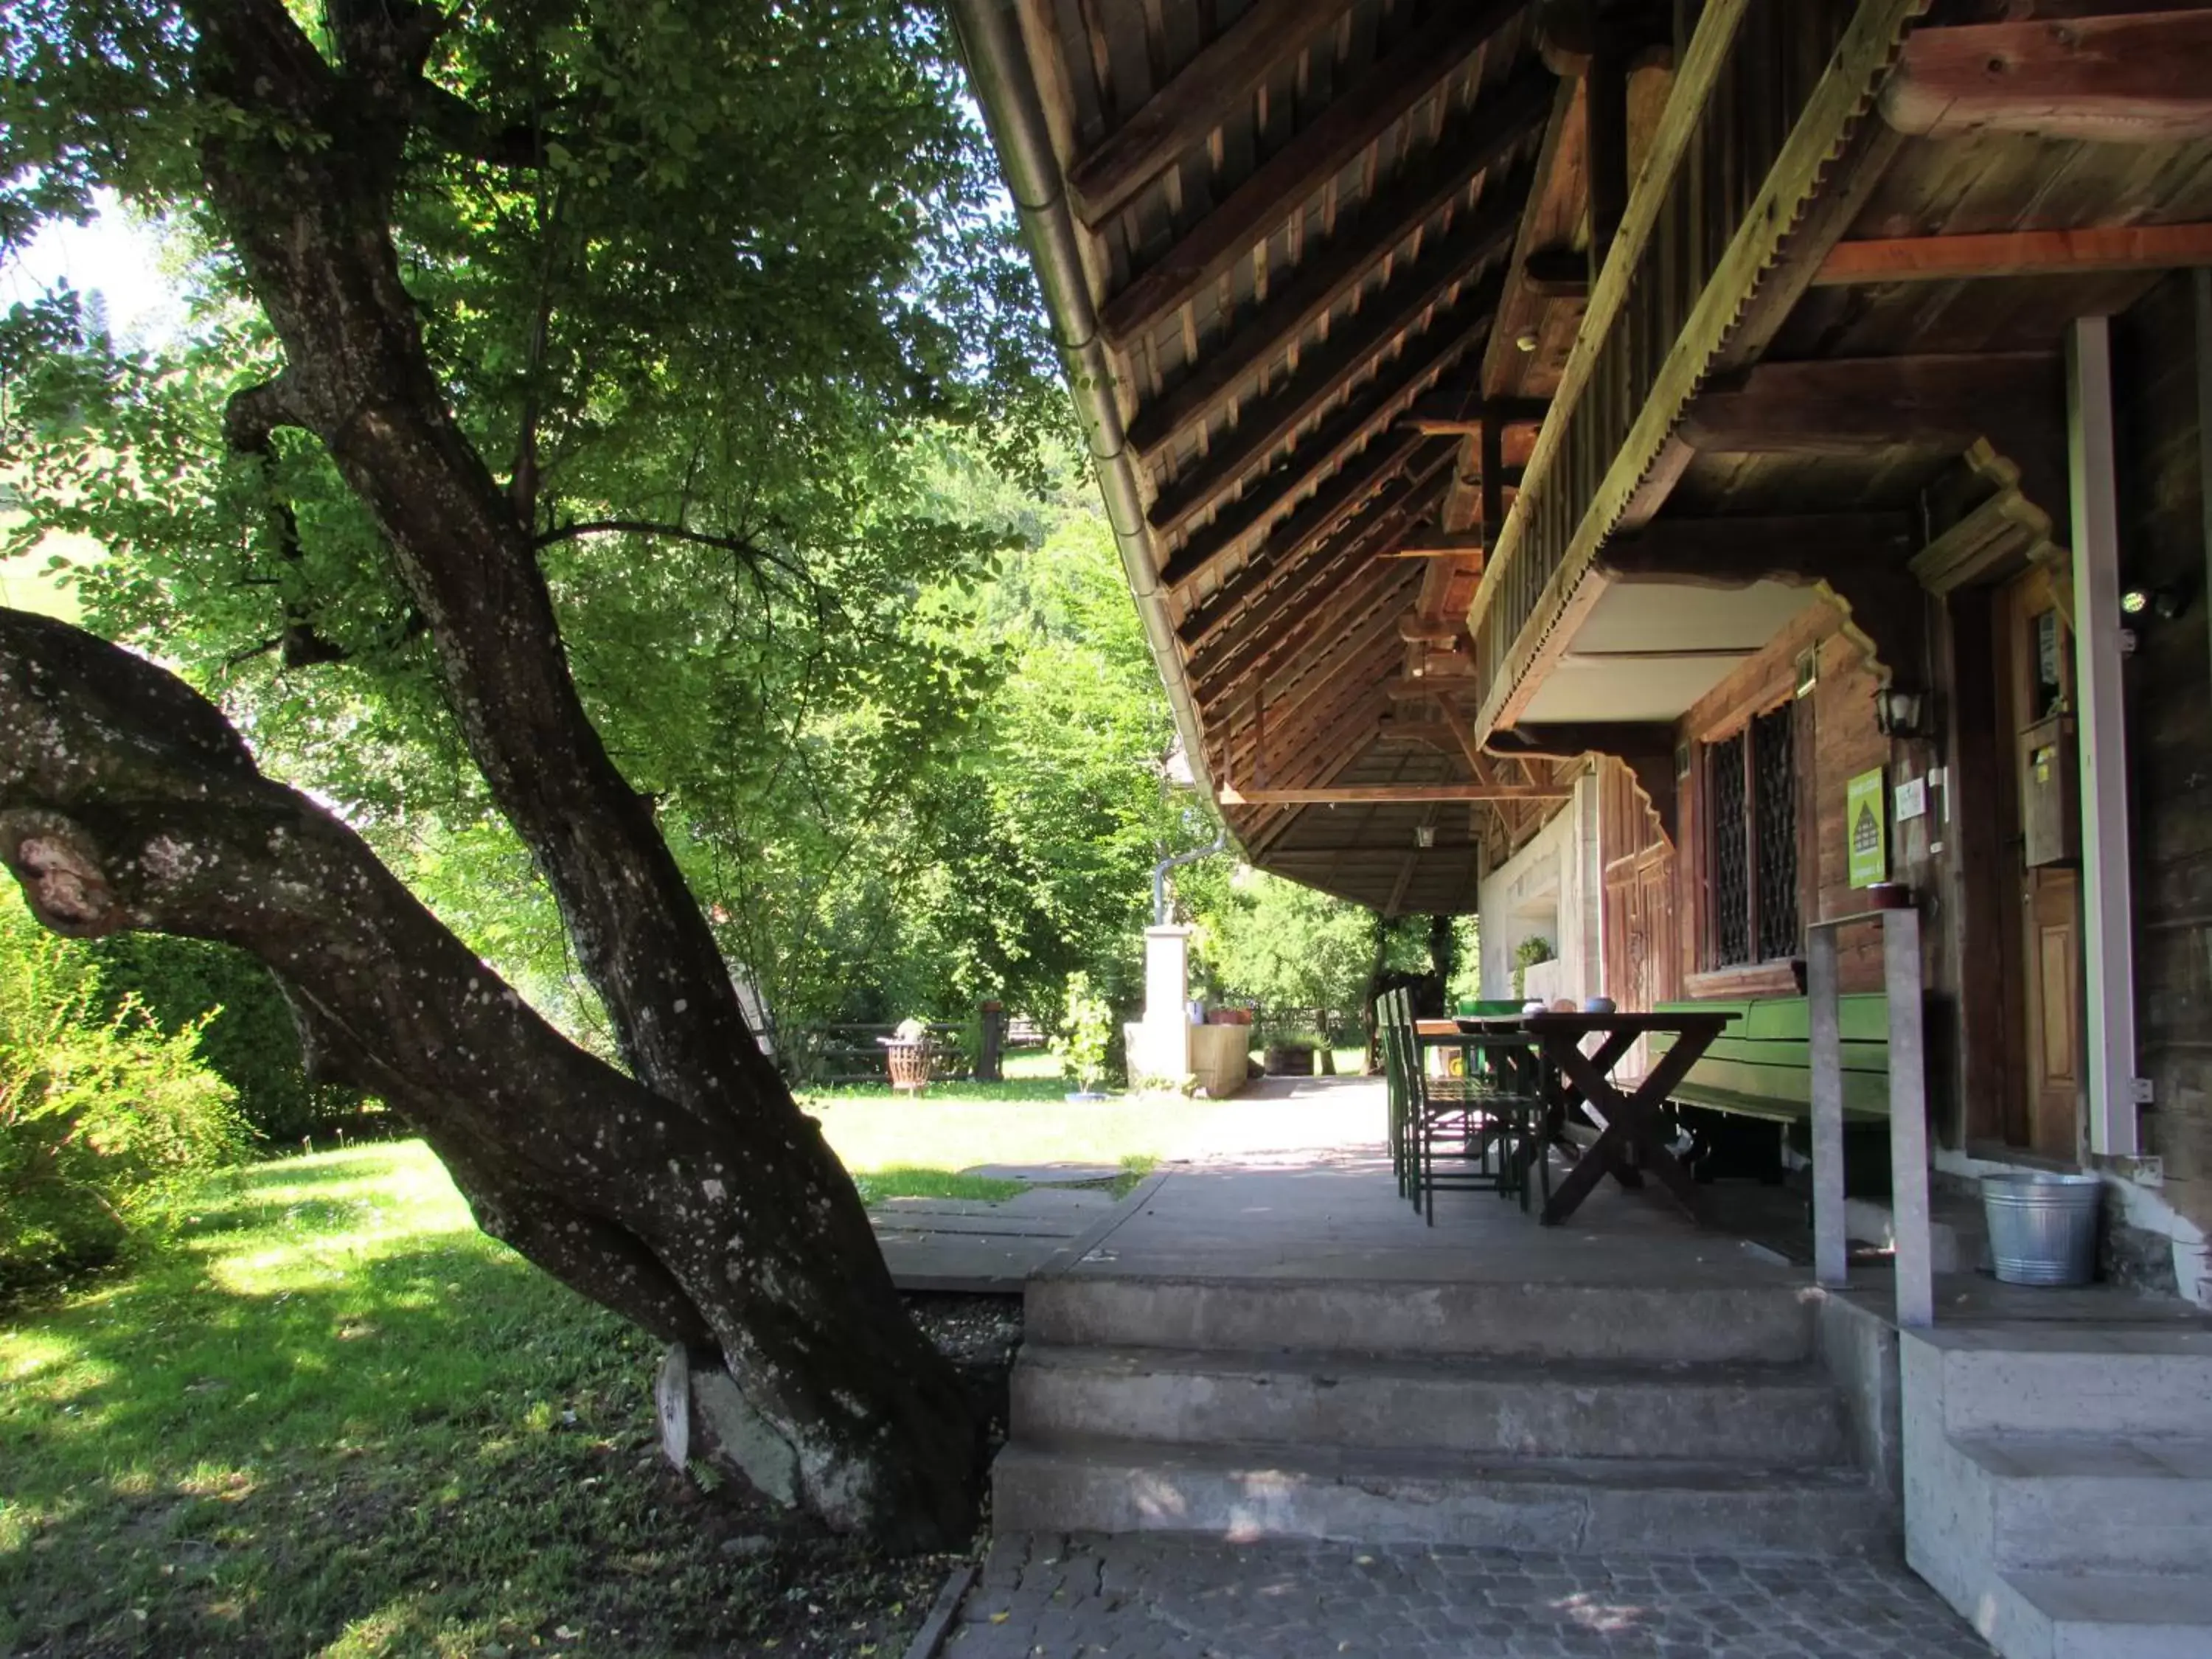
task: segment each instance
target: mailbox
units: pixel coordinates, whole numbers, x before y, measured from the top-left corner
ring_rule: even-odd
[[[2025,863],[2029,868],[2076,864],[2080,861],[2079,767],[2075,721],[2070,714],[2051,716],[2025,729],[2020,738],[2021,795]]]

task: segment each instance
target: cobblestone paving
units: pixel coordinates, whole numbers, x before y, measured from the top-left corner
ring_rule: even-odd
[[[1573,1556],[1411,1547],[1378,1547],[1299,1543],[1247,1546],[1150,1536],[1099,1538],[1016,1535],[997,1540],[944,1650],[946,1659],[1617,1659],[1623,1656],[1712,1656],[1714,1659],[1988,1659],[1990,1650],[1901,1564],[1859,1560]]]

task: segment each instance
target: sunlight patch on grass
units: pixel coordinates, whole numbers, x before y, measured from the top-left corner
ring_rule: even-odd
[[[901,1165],[857,1174],[854,1181],[865,1203],[873,1204],[892,1198],[936,1198],[1000,1203],[1025,1190],[1023,1182],[960,1175],[950,1170]]]
[[[1121,1167],[1129,1157],[1158,1159],[1173,1154],[1229,1103],[1192,1101],[1176,1097],[1121,1097],[1095,1103],[961,1099],[932,1095],[920,1101],[844,1098],[809,1102],[831,1146],[849,1170],[862,1172],[901,1166],[965,1169],[984,1164],[1091,1164]]]

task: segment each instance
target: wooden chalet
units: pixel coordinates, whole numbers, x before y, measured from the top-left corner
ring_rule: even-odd
[[[1395,914],[1469,911],[1541,835],[1559,842],[1589,921],[1573,988],[1625,1003],[1802,999],[1811,936],[1882,880],[1907,887],[1922,925],[1929,1131],[1938,1170],[2095,1164],[2128,1190],[2115,1248],[2140,1276],[2203,1300],[2212,1178],[2212,687],[2204,477],[2212,425],[2212,6],[2097,0],[959,0],[972,73],[1063,343],[1117,538],[1190,755],[1252,863]],[[1794,1083],[1741,1054],[1710,1101],[1790,1121]],[[1842,993],[1883,990],[1879,925],[1835,931]]]

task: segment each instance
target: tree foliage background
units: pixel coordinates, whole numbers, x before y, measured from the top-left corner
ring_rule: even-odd
[[[434,48],[429,73],[456,100],[426,120],[398,198],[404,273],[453,408],[536,530],[574,673],[619,766],[647,797],[737,970],[784,1022],[949,1013],[986,994],[1049,1018],[1073,969],[1117,988],[1132,977],[1151,860],[1210,835],[1159,781],[1172,732],[1108,537],[1061,437],[1067,419],[1027,274],[938,15],[902,5],[497,3],[459,13]],[[195,301],[190,332],[154,351],[111,339],[98,307],[65,291],[12,311],[0,331],[0,457],[27,509],[14,550],[57,529],[92,536],[110,551],[76,573],[89,625],[176,665],[238,721],[269,767],[335,805],[474,947],[573,1032],[609,1047],[548,891],[468,758],[431,671],[429,645],[370,519],[318,446],[283,430],[256,456],[226,453],[227,400],[281,368],[281,356],[200,187],[192,155],[224,112],[185,95],[196,14],[157,0],[30,1],[0,31],[0,240],[18,246],[50,217],[85,218],[103,201],[160,217]]]

